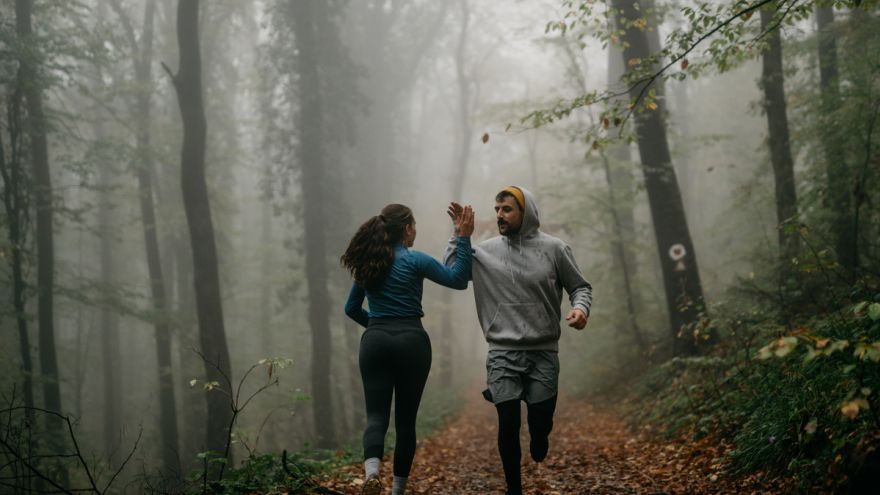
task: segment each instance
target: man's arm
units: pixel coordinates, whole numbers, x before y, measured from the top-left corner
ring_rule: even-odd
[[[558,262],[559,279],[569,296],[572,308],[566,317],[569,325],[579,330],[586,326],[592,302],[592,286],[583,276],[574,258],[570,247],[566,244],[561,251]]]

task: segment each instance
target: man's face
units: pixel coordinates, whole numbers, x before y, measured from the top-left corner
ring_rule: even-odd
[[[501,201],[496,201],[495,209],[497,222],[500,234],[505,236],[514,235],[519,232],[522,224],[523,216],[523,212],[519,207],[515,199],[511,196],[504,196]]]

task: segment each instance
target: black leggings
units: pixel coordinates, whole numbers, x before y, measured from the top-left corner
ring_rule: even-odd
[[[364,455],[365,459],[384,456],[384,438],[389,426],[392,395],[395,400],[395,424],[396,436],[394,460],[394,475],[404,477],[408,476],[416,449],[416,435],[415,431],[416,417],[421,397],[430,369],[432,356],[430,341],[418,318],[371,318],[368,326],[361,339],[359,358],[359,363],[364,389],[367,417],[367,425],[363,435]]]
[[[498,446],[504,471],[508,495],[520,495],[522,491],[520,467],[521,454],[520,437],[521,420],[520,415],[520,400],[511,400],[496,404],[499,419]],[[527,418],[531,442],[545,442],[552,429],[557,396],[534,404],[527,404]]]

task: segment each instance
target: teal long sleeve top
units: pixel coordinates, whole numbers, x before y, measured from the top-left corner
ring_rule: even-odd
[[[354,282],[345,306],[345,314],[366,328],[370,317],[420,317],[424,316],[421,304],[423,289],[423,282],[425,278],[444,286],[460,290],[466,289],[471,275],[472,250],[469,237],[458,237],[456,241],[456,258],[453,266],[448,267],[425,253],[409,249],[401,245],[395,246],[394,259],[388,275],[378,290],[367,290]],[[369,304],[369,311],[363,310],[363,302],[366,297]]]

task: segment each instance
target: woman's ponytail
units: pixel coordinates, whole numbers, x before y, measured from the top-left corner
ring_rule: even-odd
[[[379,288],[386,278],[394,259],[394,246],[402,241],[407,225],[413,224],[413,216],[411,211],[406,205],[392,204],[385,207],[380,214],[372,217],[362,224],[352,238],[347,249],[340,260],[344,267],[348,269],[356,283],[367,289],[374,290]]]

